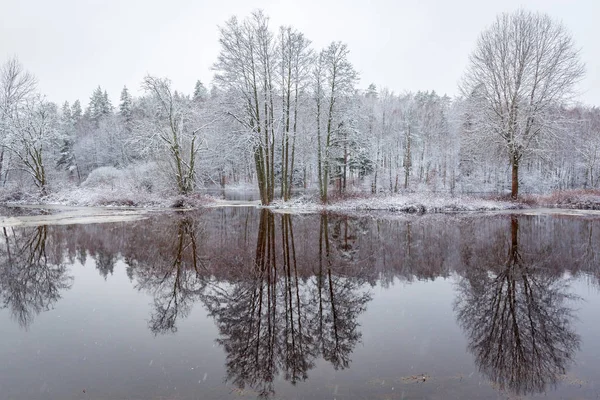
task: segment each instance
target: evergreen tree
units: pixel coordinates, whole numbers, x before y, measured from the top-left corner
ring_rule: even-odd
[[[100,86],[98,86],[93,93],[90,99],[89,105],[85,112],[85,116],[98,125],[100,120],[104,117],[112,113],[112,106],[109,99],[106,91],[103,92]]]
[[[132,98],[128,91],[127,87],[125,85],[120,96],[119,112],[124,122],[125,126],[128,131],[131,131],[132,113]]]
[[[113,107],[108,97],[106,90],[105,90],[103,94],[103,100],[102,107],[103,105],[102,111],[103,115],[107,115],[113,112]]]
[[[195,87],[193,95],[193,100],[196,101],[204,101],[206,100],[208,96],[208,92],[206,88],[199,79],[195,85]]]
[[[71,115],[74,122],[79,122],[79,121],[82,117],[82,109],[81,104],[79,100],[76,100],[71,107]]]
[[[132,98],[128,91],[127,87],[125,85],[121,93],[120,99],[119,112],[122,116],[127,118],[131,116],[132,100]]]
[[[59,157],[56,162],[56,167],[74,173],[76,169],[74,149],[75,137],[75,125],[78,119],[74,118],[74,114],[78,114],[79,119],[81,116],[81,108],[79,103],[77,100],[73,105],[73,107],[70,107],[68,102],[63,103],[62,112],[60,123],[61,137],[59,146]]]
[[[371,83],[368,87],[367,89],[366,96],[368,98],[376,99],[378,98],[378,94],[377,89],[375,84]]]
[[[62,121],[64,122],[68,122],[70,125],[72,122],[72,113],[71,108],[67,100],[65,102],[62,107]]]

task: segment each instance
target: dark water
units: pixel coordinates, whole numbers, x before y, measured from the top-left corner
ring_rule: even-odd
[[[551,216],[443,216],[356,218],[334,215],[276,215],[254,209],[232,208],[193,214],[169,214],[129,223],[8,228],[0,233],[0,399],[203,399],[263,397],[293,399],[512,399],[516,398],[595,399],[600,395],[600,268],[600,219]]]

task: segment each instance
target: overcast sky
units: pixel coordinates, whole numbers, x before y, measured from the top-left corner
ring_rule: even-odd
[[[581,86],[580,101],[600,106],[600,44],[600,0],[411,0],[365,0],[349,1],[317,0],[288,1],[282,0],[97,0],[0,0],[0,63],[15,54],[27,68],[38,77],[40,91],[56,102],[80,100],[85,107],[94,88],[99,85],[106,89],[115,105],[124,84],[137,96],[142,78],[147,74],[169,77],[180,92],[191,93],[197,78],[209,85],[213,74],[211,67],[219,51],[217,26],[233,15],[243,18],[256,8],[262,8],[270,17],[273,30],[282,25],[291,25],[304,33],[318,50],[334,40],[346,41],[351,51],[350,58],[361,77],[360,87],[365,88],[371,82],[394,91],[436,90],[439,94],[456,95],[457,85],[479,33],[490,24],[498,13],[523,8],[542,11],[563,22],[571,31],[586,65],[587,75]]]

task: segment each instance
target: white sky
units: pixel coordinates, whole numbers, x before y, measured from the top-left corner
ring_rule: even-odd
[[[219,52],[217,27],[234,14],[243,19],[255,8],[262,8],[271,18],[271,26],[291,25],[303,32],[318,50],[334,40],[346,41],[351,51],[350,58],[361,77],[360,87],[365,88],[370,83],[396,91],[436,90],[439,94],[457,94],[457,85],[479,33],[494,20],[496,14],[521,7],[545,12],[562,21],[571,31],[587,68],[587,75],[581,86],[580,100],[586,103],[600,105],[600,78],[597,72],[600,67],[600,0],[374,0],[339,1],[329,0],[288,1],[284,0],[55,0],[0,0],[0,64],[14,54],[39,80],[39,88],[50,100],[60,103],[80,99],[85,107],[94,88],[101,84],[116,105],[124,84],[137,96],[142,78],[148,73],[171,78],[177,90],[190,94],[198,78],[209,86],[213,74],[211,67]]]

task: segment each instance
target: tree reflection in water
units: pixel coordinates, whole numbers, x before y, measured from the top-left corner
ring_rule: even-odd
[[[3,308],[8,308],[13,316],[23,328],[28,328],[37,314],[50,309],[61,297],[61,292],[70,288],[72,284],[72,278],[68,275],[66,267],[61,261],[54,263],[47,249],[48,231],[48,226],[39,226],[34,228],[26,228],[15,230],[4,227],[2,233],[4,243],[0,248],[0,297]]]
[[[140,258],[127,257],[127,261],[129,265],[128,272],[132,278],[135,270],[135,277],[138,282],[136,286],[139,290],[147,290],[152,293],[154,298],[152,315],[149,321],[149,329],[155,334],[176,333],[178,319],[185,318],[189,313],[192,306],[204,289],[205,285],[203,261],[198,254],[198,242],[203,234],[203,230],[200,224],[200,219],[189,216],[179,216],[172,219],[171,223],[160,226],[161,233],[158,240],[152,240],[149,247],[146,243],[147,253],[140,264]],[[138,243],[133,243],[134,249]]]
[[[277,216],[263,209],[261,213],[256,250],[256,261],[245,276],[227,285],[216,285],[205,293],[203,300],[211,315],[215,318],[221,337],[218,341],[226,351],[228,380],[240,388],[251,387],[263,397],[270,397],[274,392],[274,381],[281,370],[284,378],[294,384],[307,379],[309,370],[314,367],[316,358],[321,356],[336,368],[345,368],[349,366],[351,352],[361,336],[356,319],[365,309],[371,295],[361,289],[363,282],[359,277],[344,276],[336,270],[331,256],[327,216],[323,215],[320,220],[319,257],[317,270],[300,278],[299,270],[307,267],[298,263],[305,261],[297,254],[291,215]],[[280,227],[281,245],[276,244],[277,233],[276,224]]]
[[[481,371],[500,389],[519,395],[544,392],[548,385],[555,385],[559,376],[564,373],[571,362],[574,352],[579,349],[580,339],[571,326],[573,319],[573,309],[568,305],[577,298],[568,292],[568,281],[560,274],[552,273],[548,265],[542,265],[543,254],[522,254],[519,248],[519,221],[514,215],[511,219],[511,236],[505,263],[493,265],[496,260],[500,260],[507,247],[497,242],[482,265],[470,265],[468,259],[466,277],[459,283],[459,292],[455,306],[458,322],[466,333],[469,341],[468,350],[474,354],[475,360]]]

